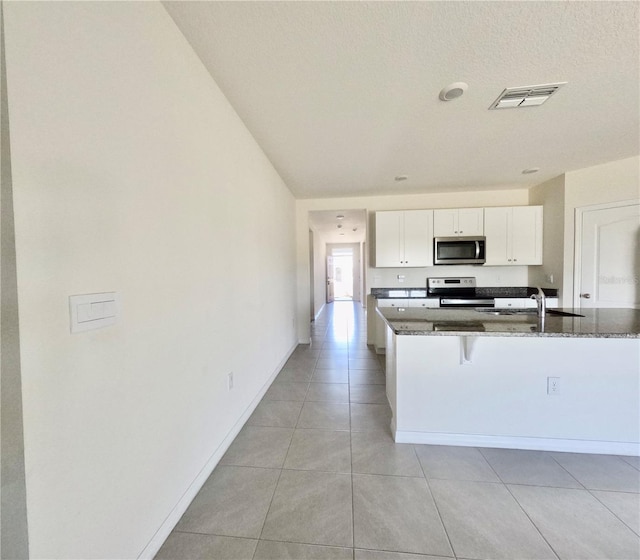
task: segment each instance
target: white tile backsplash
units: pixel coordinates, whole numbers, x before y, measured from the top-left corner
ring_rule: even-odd
[[[387,287],[425,287],[427,277],[467,276],[476,276],[478,286],[485,287],[515,287],[528,285],[528,266],[516,266],[510,267],[492,266],[451,265],[449,266],[436,266],[420,268],[368,268],[368,288]],[[398,275],[404,276],[404,280],[400,283]]]

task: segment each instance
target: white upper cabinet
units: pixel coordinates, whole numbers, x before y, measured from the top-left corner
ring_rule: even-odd
[[[484,235],[484,215],[483,208],[466,208],[464,209],[440,209],[434,210],[434,237],[480,236]]]
[[[433,210],[410,210],[408,211],[390,211],[376,212],[376,232],[375,267],[423,267],[433,265]]]
[[[486,265],[537,265],[542,264],[542,242],[543,210],[542,206],[522,206],[514,207],[484,208],[484,230],[486,238]]]

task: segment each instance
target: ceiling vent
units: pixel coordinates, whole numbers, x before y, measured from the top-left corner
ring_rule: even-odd
[[[546,102],[551,96],[557,92],[559,88],[566,84],[567,82],[531,86],[506,88],[492,104],[489,108],[490,110],[495,109],[518,108],[522,107],[539,106]]]

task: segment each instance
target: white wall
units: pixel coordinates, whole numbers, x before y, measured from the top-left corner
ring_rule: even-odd
[[[564,235],[563,295],[566,302],[573,302],[574,268],[575,230],[575,212],[576,208],[612,202],[640,199],[640,156],[633,157],[579,170],[567,172],[565,176]]]
[[[156,532],[170,529],[165,522],[202,469],[211,469],[226,439],[295,344],[295,234],[293,197],[159,3],[35,3],[5,2],[6,48],[15,209],[29,534],[32,558],[134,558],[144,552]],[[71,336],[69,329],[68,295],[114,290],[121,294],[122,310],[117,326]],[[235,371],[235,389],[226,391],[227,372]]]
[[[320,232],[312,230],[313,236],[313,254],[314,286],[313,295],[314,293],[313,309],[314,319],[318,316],[325,304],[327,295],[326,290],[326,241]]]
[[[309,324],[304,319],[308,315],[310,290],[309,286],[308,211],[329,210],[368,209],[368,219],[366,247],[368,252],[375,246],[372,242],[372,213],[381,210],[391,210],[433,208],[452,208],[498,206],[525,205],[529,203],[527,189],[506,190],[367,197],[360,197],[325,199],[305,199],[296,201],[297,271],[298,283],[297,289],[298,333],[300,342],[309,342]],[[478,278],[479,285],[486,286],[508,285],[519,286],[527,285],[528,279],[527,267],[485,267],[459,266],[387,269],[371,267],[367,264],[366,273],[366,291],[374,287],[392,287],[396,286],[419,287],[426,286],[426,277],[434,276],[472,275]],[[404,282],[399,282],[397,275],[405,275]],[[370,259],[367,254],[367,263]]]
[[[10,156],[9,127],[4,48],[3,6],[0,1],[0,287],[0,419],[0,496],[0,555],[4,558],[20,559],[28,558],[28,542],[24,453],[23,420],[20,356],[18,294],[16,262],[12,180]]]
[[[564,245],[561,241],[564,236],[565,182],[565,176],[561,175],[529,190],[529,204],[534,205],[543,205],[543,266],[529,266],[529,285],[554,288],[559,289],[559,297],[563,306],[562,300]],[[570,302],[564,303],[570,307]]]

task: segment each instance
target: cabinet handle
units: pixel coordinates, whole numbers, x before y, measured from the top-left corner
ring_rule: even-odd
[[[464,232],[461,230],[458,232],[461,234]]]
[[[511,262],[512,260],[513,259],[508,259],[508,262]]]
[[[513,261],[516,262],[517,262],[517,259],[514,258]]]
[[[584,293],[580,294],[580,297],[585,299],[589,299],[591,298],[591,294],[589,293]]]

